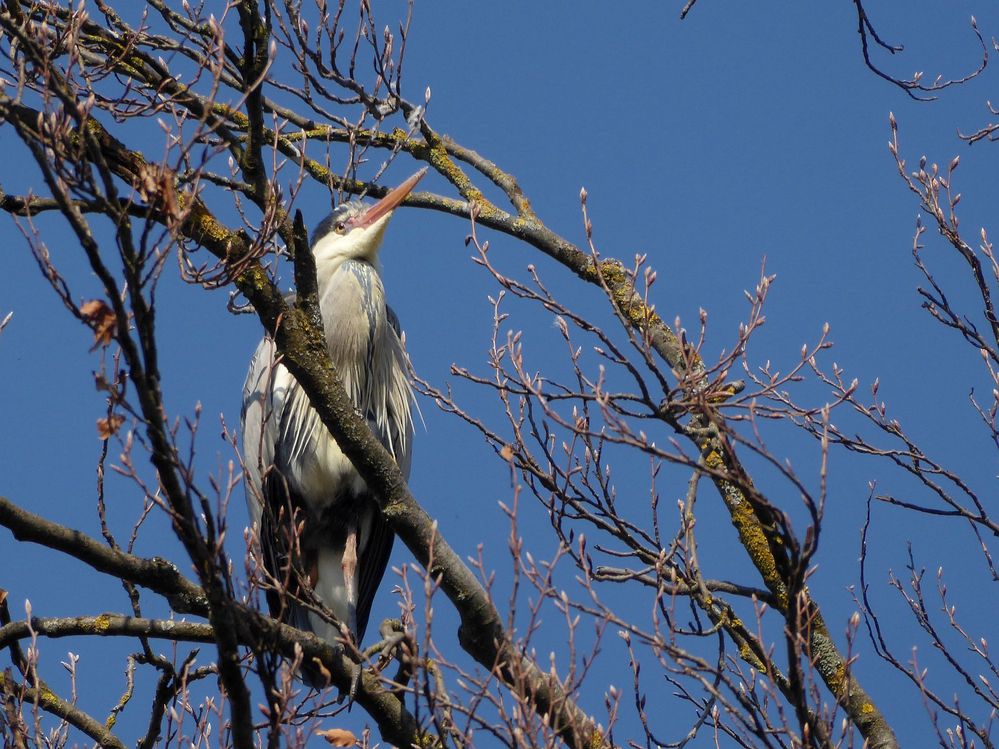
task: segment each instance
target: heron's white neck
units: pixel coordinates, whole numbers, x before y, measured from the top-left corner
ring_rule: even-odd
[[[371,266],[377,273],[380,269],[378,261],[378,252],[383,240],[390,216],[386,215],[371,225],[363,228],[355,228],[345,235],[330,233],[316,241],[312,249],[317,269],[317,280],[321,297],[325,285],[331,282],[334,275],[343,264],[349,260],[362,261]]]

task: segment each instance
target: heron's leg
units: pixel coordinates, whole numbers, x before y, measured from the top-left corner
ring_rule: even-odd
[[[356,586],[356,575],[358,558],[357,551],[358,531],[357,524],[352,520],[348,522],[344,550],[342,558],[342,566],[348,614],[347,624],[352,638],[356,639],[357,625],[356,617],[358,592]]]
[[[353,644],[353,648],[356,653],[360,645],[357,641],[357,590],[355,582],[358,558],[357,552],[358,538],[358,527],[354,521],[348,521],[347,531],[342,559],[342,566],[347,604],[349,637]],[[352,703],[359,689],[360,685],[362,667],[360,663],[356,663],[353,669],[349,697]]]

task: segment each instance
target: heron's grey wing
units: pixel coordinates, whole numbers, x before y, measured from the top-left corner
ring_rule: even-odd
[[[276,421],[273,415],[273,406],[271,394],[275,371],[273,342],[265,337],[258,345],[252,357],[244,385],[241,415],[241,427],[247,508],[250,516],[251,524],[259,525],[263,503],[263,476],[266,470],[273,462]]]
[[[359,644],[365,633],[374,597],[388,564],[395,537],[394,533],[382,514],[373,495],[370,499],[371,506],[370,523],[367,542],[358,560],[358,576],[356,616],[357,631],[356,636]]]
[[[330,635],[334,628],[324,623],[317,624],[308,607],[302,604],[301,600],[314,600],[308,571],[315,568],[318,557],[313,521],[308,513],[294,510],[303,507],[302,502],[279,471],[273,468],[265,474],[262,494],[265,501],[259,525],[260,544],[264,567],[269,576],[278,583],[278,588],[268,587],[265,594],[271,617],[305,632],[314,632],[337,648],[336,640]],[[307,662],[301,665],[301,676],[308,685],[318,690],[328,687],[328,679],[319,668]]]
[[[277,444],[283,425],[290,373],[276,361],[276,348],[272,340],[265,337],[254,352],[244,386],[241,419],[246,498],[251,524],[255,526],[259,541],[264,569],[271,578],[282,581],[289,570],[289,558],[291,517],[298,515],[301,503],[276,465]],[[306,609],[285,599],[274,590],[268,590],[266,598],[271,615],[305,631],[312,630]],[[297,577],[294,573],[287,592],[294,598],[300,593]]]
[[[265,475],[263,493],[266,502],[260,522],[260,541],[264,567],[269,576],[281,584],[281,591],[270,588],[265,592],[271,616],[303,631],[315,631],[307,609],[295,601],[310,598],[303,588],[310,584],[303,577],[314,563],[315,552],[307,541],[310,531],[308,514],[300,511],[301,502],[278,471],[272,470]]]
[[[389,396],[387,400],[388,417],[380,423],[372,414],[368,415],[369,426],[385,447],[393,453],[404,475],[408,479],[409,474],[413,432],[409,406],[412,397],[408,377],[408,363],[401,339],[401,330],[398,318],[393,310],[386,305],[386,315],[390,330],[388,337],[389,353],[392,363],[388,382]],[[358,639],[362,637],[368,621],[374,596],[387,567],[395,537],[394,533],[377,506],[375,497],[371,497],[373,509],[368,539],[358,566],[359,572],[357,613]]]

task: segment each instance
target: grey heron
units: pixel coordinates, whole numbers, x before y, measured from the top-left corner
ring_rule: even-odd
[[[258,535],[266,573],[284,583],[285,593],[267,592],[272,615],[335,644],[351,636],[359,646],[367,624],[375,591],[384,573],[393,543],[393,534],[378,510],[377,500],[320,419],[300,385],[279,360],[273,340],[265,336],[254,353],[244,387],[241,420],[248,510]],[[393,210],[404,200],[425,172],[424,168],[370,206],[359,201],[342,202],[315,230],[310,242],[316,265],[319,307],[329,354],[333,365],[353,403],[408,478],[411,460],[413,429],[408,361],[396,316],[387,305],[379,271],[378,252]],[[321,686],[317,670],[306,666],[303,676],[314,686]],[[339,629],[328,613],[350,631]]]

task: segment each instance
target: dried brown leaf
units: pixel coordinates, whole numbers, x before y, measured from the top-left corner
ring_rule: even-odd
[[[124,417],[118,414],[113,414],[108,418],[102,418],[97,420],[97,429],[99,437],[102,441],[107,439],[116,433],[124,421]]]
[[[113,338],[117,321],[116,316],[104,301],[96,299],[85,302],[80,307],[80,313],[83,318],[90,326],[94,332],[94,348],[109,345]]]
[[[350,731],[345,729],[333,728],[332,729],[318,730],[315,734],[325,739],[332,746],[344,748],[355,746],[357,743],[357,737]]]

